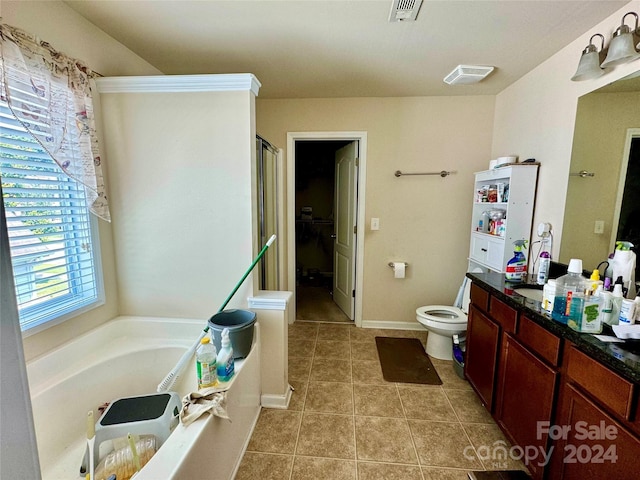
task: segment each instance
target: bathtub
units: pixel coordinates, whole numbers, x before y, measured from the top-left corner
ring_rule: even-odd
[[[195,342],[207,322],[202,320],[137,317],[119,317],[27,363],[27,367],[39,456],[43,480],[80,479],[79,468],[86,446],[86,415],[93,408],[95,417],[99,419],[98,406],[122,397],[155,393],[158,384],[186,350]],[[214,469],[216,479],[230,479],[234,476],[260,412],[260,330],[256,323],[253,348],[247,358],[236,362],[236,371],[227,394],[227,411],[232,422],[205,414],[187,427],[179,424],[159,450],[138,474],[136,480],[201,478],[207,469]],[[196,389],[195,366],[189,365],[172,389],[181,397]]]

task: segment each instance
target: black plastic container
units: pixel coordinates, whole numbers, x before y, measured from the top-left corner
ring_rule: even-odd
[[[236,309],[225,310],[214,315],[209,319],[208,324],[214,344],[218,352],[221,350],[221,336],[222,332],[225,328],[229,328],[229,337],[232,346],[234,359],[243,358],[250,353],[253,340],[254,330],[254,326],[256,319],[256,314],[252,311]]]

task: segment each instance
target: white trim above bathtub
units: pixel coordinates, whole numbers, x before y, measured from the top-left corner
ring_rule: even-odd
[[[261,84],[253,74],[247,73],[245,74],[215,74],[193,75],[167,75],[145,76],[104,77],[94,79],[99,93],[164,93],[187,92],[251,91],[257,97]]]
[[[291,292],[274,291],[259,291],[258,294],[252,297],[248,297],[248,308],[252,309],[267,310],[277,310],[284,311],[291,300],[292,294]]]
[[[388,321],[366,320],[362,320],[362,328],[382,329],[386,329],[422,331],[428,331],[420,323],[416,322],[400,322]]]

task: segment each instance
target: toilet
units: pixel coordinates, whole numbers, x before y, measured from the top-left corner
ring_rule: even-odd
[[[452,360],[452,341],[453,335],[466,333],[467,325],[467,316],[470,299],[470,294],[471,280],[465,277],[456,301],[461,307],[454,306],[436,305],[423,306],[416,309],[416,320],[422,324],[428,331],[427,341],[425,350],[427,354],[434,358],[446,360]]]

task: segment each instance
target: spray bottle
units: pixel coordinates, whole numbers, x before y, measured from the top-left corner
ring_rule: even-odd
[[[614,256],[611,262],[612,272],[612,278],[617,278],[622,275],[623,281],[623,291],[626,287],[628,291],[626,295],[628,298],[632,298],[636,295],[635,288],[635,274],[636,254],[630,249],[635,246],[630,242],[624,241],[617,241]]]
[[[527,248],[527,240],[517,240],[513,242],[514,244],[514,255],[507,263],[505,274],[505,280],[511,282],[521,282],[526,279],[527,271],[527,260],[522,250]]]
[[[229,328],[224,328],[221,334],[221,348],[217,356],[216,362],[217,364],[217,374],[219,382],[226,382],[230,380],[234,374],[234,360],[233,351],[229,336]]]

